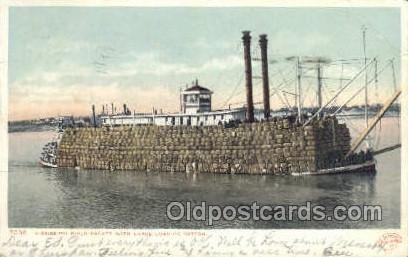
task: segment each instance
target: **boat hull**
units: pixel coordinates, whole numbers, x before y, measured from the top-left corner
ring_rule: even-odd
[[[39,163],[41,166],[48,168],[57,168],[59,167],[55,164],[54,164],[40,160]]]
[[[334,174],[345,173],[368,172],[374,172],[375,170],[375,160],[370,160],[363,163],[349,165],[347,166],[337,167],[325,169],[321,169],[317,171],[313,172],[302,172],[292,173],[290,174],[294,176],[315,175],[327,175]]]

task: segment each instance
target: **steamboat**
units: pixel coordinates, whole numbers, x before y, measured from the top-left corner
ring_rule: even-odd
[[[297,80],[295,97],[297,106],[284,112],[271,112],[268,70],[267,38],[265,34],[260,35],[259,42],[261,57],[263,100],[263,109],[255,109],[253,99],[251,40],[250,31],[244,31],[242,38],[244,54],[246,104],[240,107],[221,109],[213,109],[212,102],[213,91],[199,84],[197,78],[191,85],[180,91],[180,111],[176,113],[167,113],[155,109],[150,113],[133,113],[124,103],[122,113],[116,113],[113,103],[109,112],[107,104],[102,106],[102,112],[96,116],[94,104],[92,108],[93,128],[71,129],[67,132],[61,131],[56,139],[45,146],[40,162],[43,166],[55,168],[66,167],[116,170],[121,169],[134,169],[163,171],[205,172],[262,174],[319,175],[364,171],[375,172],[375,162],[372,149],[356,152],[374,127],[400,95],[401,91],[396,91],[372,121],[368,122],[366,110],[366,129],[352,145],[346,124],[338,124],[336,117],[342,107],[328,114],[328,107],[344,89],[350,85],[352,80],[341,87],[334,97],[323,103],[321,68],[326,61],[320,58],[298,57],[287,58],[296,63]],[[307,111],[302,107],[301,82],[302,63],[313,63],[317,70],[317,98],[318,106],[312,111]],[[364,67],[353,80],[362,74],[370,64],[365,63]],[[60,148],[61,138],[64,144]],[[77,147],[81,143],[85,144]]]

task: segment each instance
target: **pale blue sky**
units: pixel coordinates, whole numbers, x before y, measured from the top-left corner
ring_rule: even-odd
[[[258,34],[268,33],[270,58],[281,60],[290,55],[324,56],[334,59],[362,57],[362,25],[367,26],[367,57],[378,56],[381,67],[389,58],[396,58],[396,70],[399,78],[400,34],[400,14],[397,8],[153,8],[107,7],[103,8],[85,7],[11,7],[9,17],[9,55],[10,119],[16,119],[61,114],[71,112],[76,114],[87,113],[92,102],[98,105],[113,102],[127,102],[131,107],[141,111],[151,110],[153,106],[170,111],[177,111],[179,87],[198,77],[203,86],[211,88],[215,93],[214,97],[215,105],[221,107],[235,93],[230,102],[243,100],[241,77],[243,73],[241,39],[241,30],[251,30],[253,37],[253,53],[257,55]],[[385,72],[380,84],[381,88],[391,88],[390,74]],[[288,64],[283,62],[277,64],[285,73],[290,72]],[[345,70],[345,74],[355,72],[358,68],[351,66]],[[281,78],[271,76],[271,83],[279,84]],[[254,62],[254,75],[260,75],[259,68]],[[274,100],[272,107],[280,107],[278,100]],[[328,74],[337,74],[338,70],[328,70]],[[260,85],[255,87],[255,96]],[[276,69],[271,66],[271,74]]]

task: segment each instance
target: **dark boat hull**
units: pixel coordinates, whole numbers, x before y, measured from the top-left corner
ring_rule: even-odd
[[[48,168],[57,168],[59,167],[55,164],[54,164],[40,160],[39,163],[41,166]]]
[[[375,160],[370,160],[363,163],[349,165],[347,166],[337,167],[325,169],[321,169],[317,171],[313,172],[306,172],[292,173],[290,174],[294,176],[315,175],[327,175],[331,174],[348,173],[352,173],[366,171],[374,172],[375,170]]]

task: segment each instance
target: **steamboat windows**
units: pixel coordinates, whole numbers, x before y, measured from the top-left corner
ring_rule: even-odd
[[[210,104],[211,100],[211,96],[208,94],[202,94],[204,95],[200,95],[200,104]]]
[[[187,98],[187,103],[191,103],[194,104],[198,103],[198,95],[188,95]]]
[[[175,125],[175,117],[172,117],[171,120],[171,124],[174,125]]]

